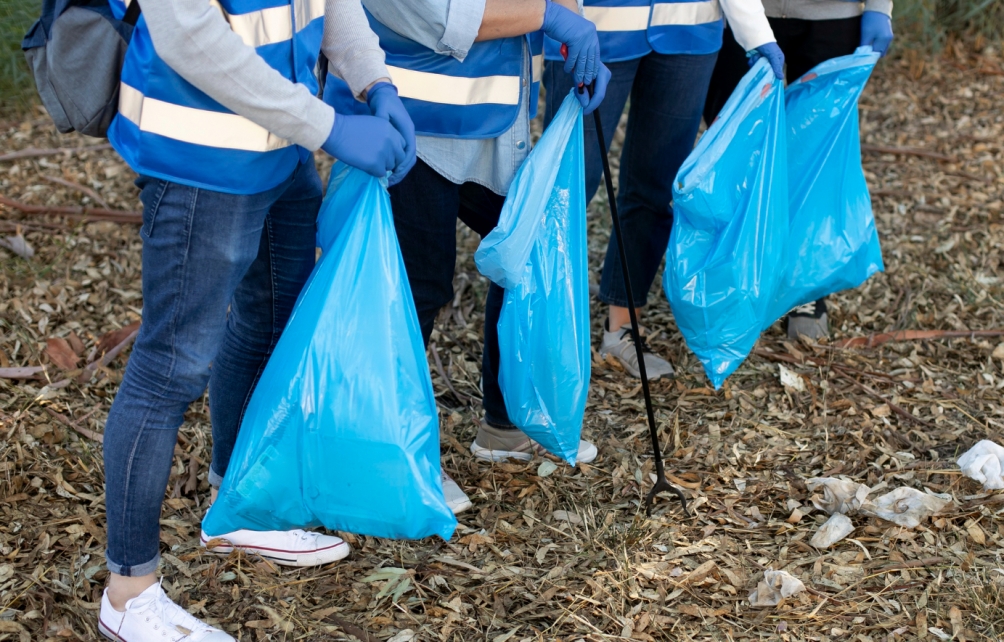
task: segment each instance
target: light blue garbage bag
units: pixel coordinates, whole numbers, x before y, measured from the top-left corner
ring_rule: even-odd
[[[790,229],[788,249],[788,265],[780,287],[771,320],[779,318],[795,307],[841,290],[857,287],[874,273],[884,268],[869,194],[861,163],[858,108],[858,99],[879,57],[870,47],[861,47],[853,54],[824,62],[787,87],[785,95],[787,125]]]
[[[484,238],[474,257],[479,271],[506,290],[498,327],[500,355],[499,381],[510,420],[549,452],[575,465],[590,376],[590,327],[588,289],[582,109],[577,97],[569,95],[516,175],[502,210],[498,226]]]
[[[663,284],[677,323],[688,346],[704,365],[705,372],[717,390],[750,352],[770,316],[785,263],[788,221],[788,191],[783,84],[775,76],[767,60],[761,58],[743,78],[717,118],[682,165],[674,184],[673,202],[674,223],[668,247]]]
[[[207,535],[220,535],[237,529],[276,530],[319,527],[380,537],[413,539],[436,535],[448,540],[458,523],[443,498],[437,411],[418,320],[396,237],[389,197],[380,180],[340,163],[335,166],[318,221],[318,243],[323,252],[252,395],[220,493],[202,524]]]

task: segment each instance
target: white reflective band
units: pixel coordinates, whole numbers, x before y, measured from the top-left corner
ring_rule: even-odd
[[[595,24],[598,31],[612,32],[621,31],[644,31],[648,28],[651,6],[629,7],[584,6],[584,16]]]
[[[454,105],[498,104],[513,105],[519,104],[520,80],[519,76],[488,76],[473,78],[451,76],[388,66],[393,83],[397,87],[400,96],[430,102]]]
[[[688,25],[695,25],[715,22],[721,19],[722,15],[718,0],[699,2],[665,3],[657,3],[653,5],[651,22],[651,26]]]
[[[217,0],[210,0],[210,4],[221,12],[233,31],[238,34],[246,45],[254,48],[287,41],[293,37],[292,11],[289,5],[278,6],[241,14],[227,14]],[[324,15],[325,0],[295,0],[296,31],[299,32],[314,20]]]
[[[210,147],[257,152],[265,152],[290,146],[289,142],[272,134],[262,127],[239,115],[202,110],[178,105],[146,97],[138,90],[126,84],[120,84],[119,113],[138,126],[141,131],[155,134],[183,142]]]
[[[544,59],[543,53],[538,55],[532,56],[531,71],[531,82],[540,82],[542,75]]]

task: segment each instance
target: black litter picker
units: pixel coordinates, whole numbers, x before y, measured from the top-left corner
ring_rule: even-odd
[[[608,156],[599,109],[597,108],[593,113],[613,227],[617,241],[624,284],[628,300],[632,304],[628,306],[631,324],[631,333],[636,352],[648,422],[657,478],[654,485],[645,498],[646,515],[651,515],[654,499],[659,492],[668,491],[674,493],[681,503],[684,513],[689,516],[686,499],[682,490],[669,483],[666,478],[662,453],[646,369],[643,346],[634,301],[622,232],[621,222],[618,214]],[[595,86],[594,81],[588,88],[582,85],[578,87],[579,94],[587,90],[591,96]],[[567,47],[562,43],[561,50],[562,56],[567,58]]]

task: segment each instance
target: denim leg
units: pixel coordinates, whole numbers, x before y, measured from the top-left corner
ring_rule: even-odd
[[[213,364],[209,384],[209,399],[213,438],[212,462],[209,473],[209,484],[219,488],[229,463],[244,413],[256,385],[288,320],[294,305],[315,264],[316,220],[322,198],[322,187],[314,165],[310,163],[298,166],[292,182],[267,213],[256,257],[235,291],[227,319],[226,332]]]
[[[641,59],[632,90],[626,139],[621,158],[617,204],[623,231],[635,308],[645,306],[647,295],[666,250],[672,225],[672,184],[681,165],[693,148],[710,79],[717,55],[664,55],[651,53]],[[624,284],[616,236],[612,231],[600,284],[600,299],[607,304],[628,307],[629,303]]]
[[[420,159],[401,182],[389,189],[396,232],[421,327],[424,344],[428,345],[439,310],[453,298],[453,278],[456,260],[456,223],[458,214],[460,186],[443,177]]]
[[[486,421],[496,428],[515,429],[514,425],[510,422],[499,382],[499,361],[498,324],[506,290],[491,282],[488,291],[485,305],[484,338],[482,360],[482,401]],[[479,185],[472,183],[465,183],[460,190],[460,219],[483,238],[497,226],[505,198]]]
[[[599,108],[600,115],[604,130],[604,137],[608,151],[632,87],[641,58],[632,60],[606,64],[612,75],[604,99]],[[549,124],[572,87],[571,75],[564,72],[562,63],[550,61],[545,63],[544,77],[546,106],[544,118],[545,127]],[[597,192],[602,175],[602,161],[597,140],[594,117],[590,115],[583,120],[585,159],[585,193],[587,204]]]
[[[144,206],[142,273],[144,304],[143,322],[119,389],[108,416],[104,434],[104,455],[108,541],[106,560],[109,571],[126,576],[141,576],[155,571],[159,558],[159,517],[172,462],[177,433],[189,404],[204,393],[212,362],[224,334],[228,304],[242,276],[256,256],[265,216],[274,197],[272,192],[243,196],[224,194],[144,177],[138,181]]]

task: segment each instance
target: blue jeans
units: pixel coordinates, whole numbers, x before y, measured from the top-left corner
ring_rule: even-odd
[[[209,388],[213,436],[212,481],[219,481],[227,468],[245,406],[315,261],[315,223],[322,196],[320,180],[312,163],[299,165],[292,175],[276,188],[252,195],[224,194],[148,177],[138,179],[144,209],[142,230],[143,321],[122,382],[109,413],[104,434],[104,453],[108,542],[106,560],[109,571],[130,577],[154,573],[159,561],[159,520],[178,432],[188,406]]]
[[[417,311],[424,341],[427,346],[440,309],[454,298],[453,282],[456,260],[456,223],[458,218],[483,238],[497,225],[505,198],[478,184],[470,182],[459,185],[449,181],[420,159],[402,182],[389,189],[396,231]],[[509,419],[498,381],[499,348],[497,327],[504,296],[504,289],[492,283],[489,287],[486,301],[482,366],[483,407],[486,421],[497,428],[515,429]]]
[[[667,247],[672,225],[672,184],[680,167],[693,148],[701,119],[701,114],[717,54],[695,55],[666,55],[652,53],[637,59],[607,64],[612,74],[605,98],[599,108],[608,150],[629,95],[631,100],[625,142],[621,153],[617,205],[623,230],[635,307],[643,307]],[[628,307],[616,237],[612,230],[600,283],[600,299],[607,304]],[[570,75],[563,72],[561,63],[547,62],[544,74],[546,93],[545,126],[553,118],[572,85]],[[586,198],[591,199],[597,189],[603,172],[593,116],[584,118],[586,180]]]

